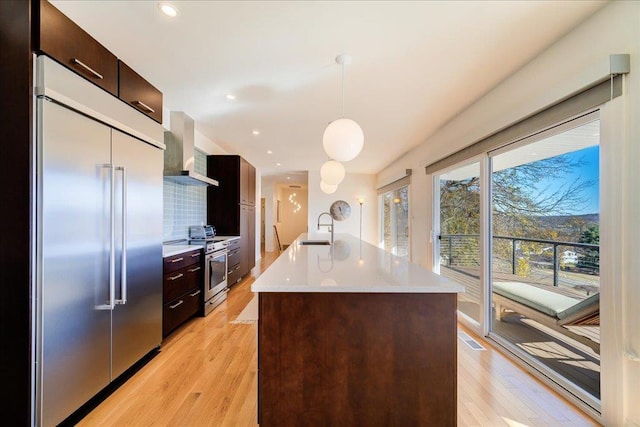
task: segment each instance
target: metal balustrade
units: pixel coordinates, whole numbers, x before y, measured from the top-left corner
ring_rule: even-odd
[[[599,245],[592,244],[510,236],[493,236],[493,254],[492,265],[494,274],[499,273],[528,278],[532,282],[558,287],[560,285],[587,295],[599,291]],[[439,236],[440,244],[440,264],[473,276],[479,277],[480,257],[480,249],[479,234],[444,234]]]

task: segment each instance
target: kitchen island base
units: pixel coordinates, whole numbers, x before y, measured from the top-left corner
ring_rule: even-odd
[[[358,293],[266,292],[259,295],[259,360],[258,417],[260,426],[456,426],[457,392],[456,293]]]

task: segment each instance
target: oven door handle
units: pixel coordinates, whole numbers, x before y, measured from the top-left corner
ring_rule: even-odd
[[[207,260],[211,260],[223,255],[227,256],[229,252],[228,250],[224,249],[225,250],[220,250],[206,254],[206,258]]]

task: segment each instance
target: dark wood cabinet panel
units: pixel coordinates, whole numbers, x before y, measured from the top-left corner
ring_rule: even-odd
[[[241,234],[240,243],[241,247],[240,260],[240,272],[241,276],[248,274],[255,265],[255,206],[245,205],[241,205]]]
[[[207,164],[208,176],[219,181],[220,185],[216,187],[208,187],[207,194],[207,222],[215,226],[218,235],[240,235],[239,241],[240,251],[238,255],[238,269],[234,269],[233,276],[228,280],[229,286],[236,282],[236,277],[241,277],[249,273],[255,265],[255,239],[256,235],[255,214],[256,172],[254,167],[244,159],[236,155],[212,155],[207,158]],[[230,261],[229,266],[235,266]]]
[[[164,301],[172,301],[190,290],[193,286],[202,283],[202,268],[199,264],[195,264],[182,269],[164,275],[164,282],[163,293]]]
[[[256,189],[256,172],[254,167],[244,159],[240,157],[240,204],[255,205]]]
[[[249,165],[248,172],[247,171],[248,194],[247,198],[250,205],[255,205],[256,201],[256,170],[253,166]]]
[[[456,294],[272,293],[266,292],[259,295],[260,313],[258,327],[258,389],[259,425],[265,427],[282,425],[283,420],[297,420],[285,424],[295,426],[311,425],[324,426],[351,425],[374,426],[455,426],[457,421],[457,371]]]
[[[233,251],[239,248],[240,246],[240,240],[238,239],[230,239],[227,248],[229,251]]]
[[[233,266],[229,267],[228,272],[227,278],[228,286],[230,287],[240,281],[242,277],[240,270],[240,264],[238,263]]]
[[[93,83],[114,95],[118,96],[118,58],[110,52],[103,46],[51,4],[47,1],[34,2],[34,15],[39,21],[39,25],[34,26],[35,31],[34,44],[35,50],[46,54]]]
[[[207,187],[207,222],[216,227],[217,234],[222,235],[240,235],[240,156],[230,155],[211,155],[207,157],[207,176],[219,181],[219,187],[211,186]]]
[[[249,237],[247,227],[249,220],[249,205],[240,205],[240,215],[241,225],[240,244],[241,248],[240,259],[239,266],[240,264],[240,271],[241,277],[248,273],[250,269],[249,264],[249,260],[247,255],[249,250]]]
[[[34,51],[46,54],[60,63],[113,95],[118,97],[132,107],[156,121],[162,124],[162,110],[163,100],[162,93],[123,62],[118,60],[117,57],[49,2],[45,0],[33,2],[33,12],[34,20],[33,29]]]
[[[119,84],[118,95],[120,99],[156,121],[162,124],[162,112],[163,98],[162,93],[123,62],[118,60]]]
[[[202,311],[204,280],[202,251],[197,248],[196,250],[164,258],[163,297],[163,337],[165,337],[181,324]]]
[[[241,280],[242,276],[240,268],[241,257],[243,253],[241,250],[240,239],[234,239],[229,242],[228,249],[228,271],[227,278],[228,286],[232,286]]]
[[[163,268],[164,274],[178,270],[190,265],[195,264],[200,264],[203,257],[202,252],[199,248],[192,251],[171,256],[163,258]]]
[[[32,253],[31,238],[24,238],[35,232],[32,222],[33,194],[33,156],[36,149],[32,125],[34,121],[33,78],[33,63],[30,28],[32,24],[31,4],[27,1],[0,1],[0,62],[2,93],[0,101],[2,116],[0,127],[4,140],[0,145],[0,176],[7,185],[0,192],[0,205],[7,207],[2,212],[4,225],[0,234],[0,280],[3,297],[0,301],[0,322],[3,326],[0,334],[3,346],[0,378],[4,389],[2,418],[5,425],[32,425],[31,400],[35,383],[31,374],[35,361],[33,357],[37,352],[32,348],[33,338],[33,312]]]
[[[249,206],[246,227],[248,237],[246,254],[247,260],[247,264],[248,268],[247,273],[255,266],[255,247],[256,231],[255,210],[255,206]]]
[[[231,267],[236,266],[240,261],[240,254],[241,252],[239,246],[238,248],[231,250],[229,250],[227,259],[228,261],[228,266]]]
[[[183,323],[201,311],[202,303],[202,290],[199,288],[193,288],[182,296],[164,305],[163,310],[163,336],[165,337]]]

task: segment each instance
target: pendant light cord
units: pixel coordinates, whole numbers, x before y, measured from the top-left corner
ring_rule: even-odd
[[[344,66],[345,68],[344,62],[341,64],[342,68],[342,118],[344,118],[345,117],[344,112],[344,72]]]

